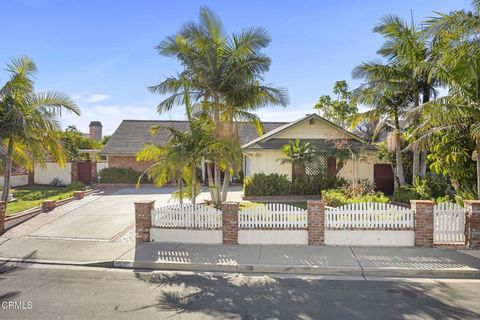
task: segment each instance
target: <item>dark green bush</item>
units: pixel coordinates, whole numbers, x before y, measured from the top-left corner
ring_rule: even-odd
[[[85,190],[85,184],[79,181],[75,181],[77,182],[73,182],[67,186],[67,189],[70,191],[81,191]]]
[[[320,194],[322,190],[332,188],[339,187],[345,183],[345,180],[341,178],[331,177],[327,177],[323,175],[314,176],[310,176],[303,178],[294,178],[293,181],[289,181],[286,175],[272,174],[266,175],[262,173],[247,177],[244,178],[244,196],[259,196],[282,195],[316,195]]]
[[[287,177],[287,175],[273,174],[266,175],[262,173],[258,173],[251,176],[244,178],[243,189],[245,196],[261,196],[282,195],[286,195],[290,194],[291,184]]]
[[[99,171],[99,176],[100,178],[99,183],[137,183],[139,177],[140,177],[141,173],[136,171],[131,168],[105,168]],[[149,179],[145,176],[143,176],[141,183],[148,183]]]
[[[373,192],[355,196],[348,195],[345,190],[341,189],[330,189],[322,191],[322,198],[325,204],[325,205],[335,207],[352,203],[369,202],[389,203],[389,198],[385,196],[382,192]]]
[[[395,201],[405,203],[410,203],[410,200],[415,199],[419,199],[420,197],[419,195],[412,186],[407,185],[403,185],[403,186],[398,187],[394,190],[393,199]]]

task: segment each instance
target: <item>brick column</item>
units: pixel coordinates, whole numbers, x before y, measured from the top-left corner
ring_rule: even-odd
[[[466,234],[468,241],[468,245],[472,248],[480,248],[480,200],[464,200],[464,206],[467,213],[467,216],[465,228]]]
[[[0,201],[0,235],[2,235],[5,231],[5,220],[4,222],[5,216],[5,203],[4,201]]]
[[[137,244],[143,242],[149,242],[150,240],[151,216],[151,212],[154,208],[155,200],[145,200],[143,201],[139,201],[135,202],[135,219],[136,241]]]
[[[71,181],[72,183],[77,181],[78,179],[78,165],[76,161],[72,161],[74,162],[71,162]]]
[[[91,175],[92,179],[91,183],[96,183],[97,181],[97,163],[96,161],[92,161],[91,164]]]
[[[235,245],[238,244],[238,220],[239,202],[226,202],[222,204],[223,235],[223,244]]]
[[[324,218],[325,220],[325,207],[323,201],[307,201],[307,219],[308,241],[308,245],[315,246],[324,245],[325,231]]]
[[[413,212],[414,216],[414,220],[415,240],[415,245],[418,246],[430,247],[433,246],[434,220],[434,205],[433,201],[427,200],[411,200],[411,208]]]

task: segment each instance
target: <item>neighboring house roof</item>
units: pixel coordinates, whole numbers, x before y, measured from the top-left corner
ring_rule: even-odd
[[[179,130],[186,131],[188,128],[188,121],[177,121],[173,120],[169,121],[129,120],[123,120],[102,150],[101,155],[110,155],[129,156],[134,155],[139,151],[147,144],[164,145],[169,137],[169,132],[164,129],[158,130],[157,134],[152,136],[149,129],[153,126],[157,126],[172,127]],[[242,145],[258,137],[254,124],[243,122],[237,122],[238,131],[240,143]],[[285,122],[262,122],[264,128],[264,132],[268,132],[286,124]]]
[[[270,140],[274,138],[274,136],[302,122],[307,121],[314,119],[318,120],[330,126],[334,129],[341,132],[352,139],[360,143],[366,143],[365,141],[356,135],[340,127],[320,116],[316,114],[309,114],[304,117],[292,122],[286,124],[268,132],[261,136],[243,145],[242,144],[242,149],[251,149],[262,148],[261,145]],[[272,146],[267,149],[279,149]],[[324,139],[320,139],[318,140],[329,141]]]

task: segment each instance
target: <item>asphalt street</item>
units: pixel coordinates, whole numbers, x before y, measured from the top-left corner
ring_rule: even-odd
[[[198,319],[414,319],[480,319],[480,280],[386,279],[357,279],[286,276],[172,272],[148,272],[111,269],[19,264],[15,266],[4,264],[0,267],[0,319]]]

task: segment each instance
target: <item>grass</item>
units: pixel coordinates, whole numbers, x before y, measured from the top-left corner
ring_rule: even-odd
[[[40,206],[43,200],[61,200],[73,196],[73,192],[65,188],[52,187],[48,186],[33,186],[31,187],[18,187],[12,190],[13,195],[17,200],[13,202],[8,203],[6,214],[6,216],[10,216],[18,212]]]

